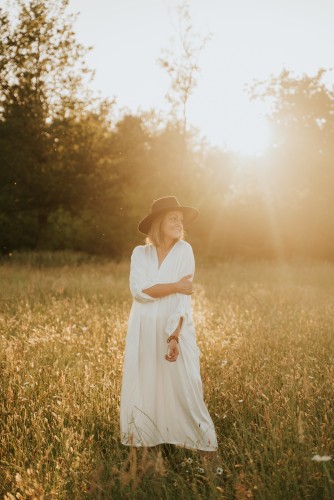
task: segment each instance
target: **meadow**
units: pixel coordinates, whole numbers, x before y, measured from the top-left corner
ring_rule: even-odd
[[[129,450],[120,444],[118,425],[120,387],[127,321],[132,300],[128,287],[129,263],[92,260],[67,254],[37,256],[29,254],[0,263],[0,357],[1,375],[0,398],[0,494],[2,499],[246,499],[334,499],[334,390],[334,264],[325,262],[197,262],[193,303],[193,313],[201,355],[201,370],[205,399],[217,431],[222,471],[204,470],[200,457],[195,452],[164,446],[156,456],[145,450]]]

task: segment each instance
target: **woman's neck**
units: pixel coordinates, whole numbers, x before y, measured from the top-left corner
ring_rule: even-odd
[[[174,239],[169,238],[165,238],[161,246],[157,247],[164,251],[168,251],[176,242],[176,240]]]

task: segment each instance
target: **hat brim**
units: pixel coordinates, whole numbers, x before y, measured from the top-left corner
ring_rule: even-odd
[[[138,230],[142,233],[146,235],[148,234],[151,225],[154,219],[161,214],[173,211],[182,211],[184,219],[183,220],[183,226],[187,226],[195,220],[199,214],[199,212],[196,208],[192,207],[177,207],[173,208],[169,207],[170,208],[164,208],[156,211],[148,215],[139,222],[138,226]]]

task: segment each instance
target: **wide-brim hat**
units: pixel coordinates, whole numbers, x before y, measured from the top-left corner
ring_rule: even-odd
[[[174,196],[166,196],[157,199],[153,201],[151,206],[150,213],[139,222],[138,226],[138,230],[142,233],[146,235],[148,234],[151,225],[153,221],[157,216],[170,211],[175,210],[180,210],[183,214],[183,226],[188,225],[196,219],[199,213],[199,212],[196,208],[188,206],[181,206],[176,197]]]

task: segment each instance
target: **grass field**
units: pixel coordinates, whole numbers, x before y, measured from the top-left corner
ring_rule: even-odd
[[[120,389],[124,344],[131,298],[128,288],[128,263],[88,262],[68,259],[69,265],[52,265],[52,259],[37,267],[38,261],[30,256],[0,265],[1,300],[0,305],[0,355],[1,371],[0,404],[0,495],[6,499],[136,499],[216,499],[334,499],[333,457],[334,453],[334,358],[334,265],[327,263],[306,263],[282,264],[263,262],[235,262],[197,265],[193,298],[193,313],[201,354],[201,370],[206,402],[216,427],[223,472],[221,476],[203,471],[200,458],[193,452],[165,447],[157,458],[145,452],[129,451],[119,443],[118,420]]]

